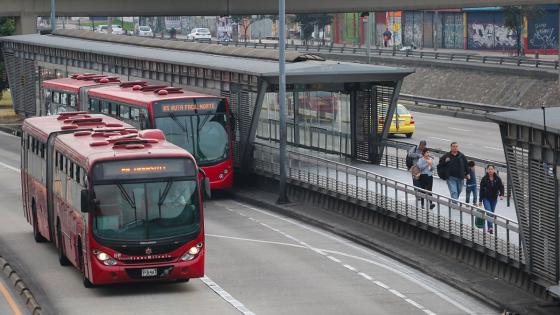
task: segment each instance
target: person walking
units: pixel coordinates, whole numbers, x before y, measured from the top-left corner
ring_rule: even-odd
[[[468,204],[470,201],[470,195],[472,194],[473,197],[472,202],[473,200],[473,205],[477,206],[477,184],[475,168],[475,162],[471,160],[472,161],[468,161],[469,172],[469,176],[470,178],[466,180],[466,203]]]
[[[438,169],[438,175],[443,179],[447,180],[447,183],[451,198],[458,199],[462,191],[465,178],[470,179],[467,159],[464,154],[459,151],[457,142],[452,142],[450,146],[451,150],[440,158]]]
[[[433,158],[429,149],[425,148],[422,151],[422,157],[418,161],[418,167],[420,171],[420,179],[419,177],[420,188],[431,192],[433,185],[433,177],[434,167]],[[431,210],[436,206],[430,200],[425,205],[429,204]],[[424,208],[424,198],[422,198],[421,201],[422,208]],[[432,196],[428,193],[427,195]]]
[[[413,166],[417,164],[419,159],[423,157],[422,152],[425,147],[426,149],[426,144],[428,143],[424,140],[421,140],[418,146],[411,149],[408,153],[406,159],[406,165],[408,170],[410,170]],[[418,187],[420,187],[420,183],[418,179],[413,176],[412,175],[413,186]]]
[[[479,202],[479,206],[483,205],[486,211],[493,213],[495,212],[496,204],[497,206],[498,197],[503,201],[504,193],[504,187],[501,178],[496,174],[494,165],[488,165],[486,168],[486,172],[485,176],[481,180],[480,185]],[[491,221],[487,221],[487,229],[488,233],[493,234],[493,225]]]
[[[384,47],[388,47],[388,45],[392,37],[392,33],[391,32],[387,27],[386,30],[383,34],[384,43]]]

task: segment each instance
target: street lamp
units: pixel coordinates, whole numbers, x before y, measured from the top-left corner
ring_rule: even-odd
[[[280,145],[279,158],[280,168],[279,197],[276,203],[288,203],[289,201],[286,188],[287,168],[287,138],[286,115],[286,86],[285,63],[285,0],[279,0],[279,81],[279,95]]]
[[[51,25],[51,32],[53,32],[54,33],[56,29],[56,22],[55,5],[56,0],[51,0],[51,11],[50,15]]]

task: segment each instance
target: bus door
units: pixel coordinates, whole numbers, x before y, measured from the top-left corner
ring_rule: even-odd
[[[46,175],[46,182],[47,204],[47,208],[49,232],[49,239],[53,242],[55,234],[54,227],[55,229],[54,218],[54,205],[53,190],[54,175],[55,159],[56,159],[54,147],[54,142],[57,136],[57,133],[52,133],[49,137],[47,143],[46,162],[47,166]]]
[[[28,215],[28,197],[29,195],[28,190],[29,188],[28,183],[28,166],[27,168],[28,162],[28,134],[24,133],[21,139],[21,170],[22,186],[23,206],[24,214],[27,220],[31,223],[31,221]]]
[[[80,87],[79,89],[78,98],[79,96],[78,103],[78,108],[75,110],[80,111],[89,111],[89,103],[88,96],[87,94],[90,87]]]

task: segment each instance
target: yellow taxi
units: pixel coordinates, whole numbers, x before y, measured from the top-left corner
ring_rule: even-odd
[[[398,104],[396,110],[396,112],[392,120],[389,132],[389,135],[404,134],[407,138],[411,138],[415,130],[415,121],[413,116],[404,105]],[[379,125],[379,132],[382,132],[383,122],[380,118]]]

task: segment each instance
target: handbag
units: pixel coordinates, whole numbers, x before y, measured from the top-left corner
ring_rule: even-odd
[[[409,170],[414,179],[418,180],[420,177],[421,173],[419,168],[417,164],[414,164]]]

